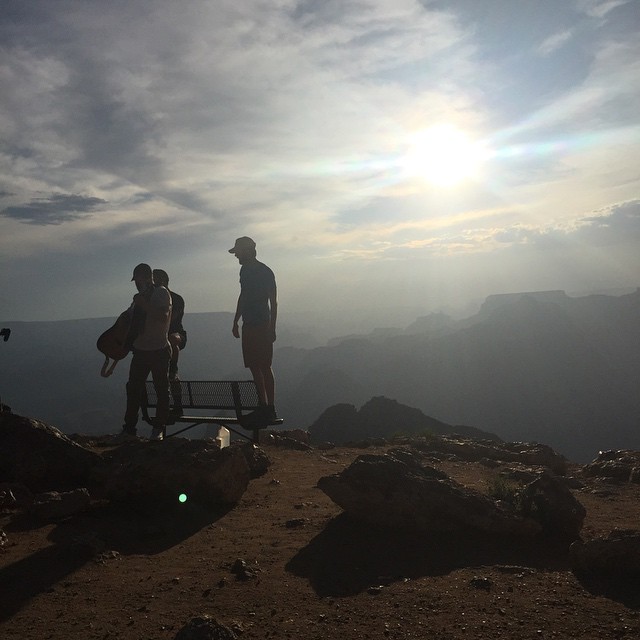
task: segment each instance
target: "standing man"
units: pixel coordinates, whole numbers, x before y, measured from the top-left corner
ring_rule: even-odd
[[[175,414],[182,415],[182,399],[181,388],[178,376],[178,360],[180,351],[185,348],[187,340],[187,335],[182,323],[184,314],[185,304],[184,299],[177,293],[169,289],[169,277],[166,271],[159,269],[153,269],[153,281],[155,285],[159,285],[167,289],[170,294],[172,307],[170,324],[168,332],[168,339],[171,346],[171,358],[169,366],[169,378],[171,394],[173,401],[173,410]]]
[[[169,412],[169,383],[168,374],[171,355],[171,349],[168,339],[168,333],[171,314],[171,298],[168,290],[162,286],[154,286],[151,267],[147,264],[141,263],[135,267],[132,280],[135,284],[138,292],[134,297],[130,310],[132,314],[131,329],[126,343],[131,344],[133,353],[126,387],[127,397],[127,404],[123,428],[123,434],[135,435],[141,399],[148,374],[151,373],[157,397],[157,412],[151,435],[151,440],[162,440]]]
[[[242,349],[245,368],[249,368],[257,387],[260,409],[249,415],[244,426],[251,427],[268,424],[276,419],[274,374],[272,369],[273,345],[276,339],[277,299],[275,276],[270,268],[256,259],[256,243],[247,236],[236,239],[235,246],[228,251],[235,255],[241,265],[240,274],[240,284],[241,288],[232,329],[235,339],[240,337],[238,322],[242,316]]]

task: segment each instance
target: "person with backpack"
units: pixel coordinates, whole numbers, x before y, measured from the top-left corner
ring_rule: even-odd
[[[171,297],[169,291],[163,286],[153,284],[152,268],[148,264],[142,263],[135,267],[132,278],[138,291],[134,296],[130,311],[132,316],[130,329],[125,344],[131,348],[133,354],[129,371],[129,377],[126,387],[127,404],[122,431],[124,435],[135,436],[142,395],[147,377],[151,373],[158,400],[156,416],[151,434],[151,440],[162,440],[164,431],[168,418],[170,401],[169,392],[169,368],[171,357],[171,348],[168,338],[171,314]]]

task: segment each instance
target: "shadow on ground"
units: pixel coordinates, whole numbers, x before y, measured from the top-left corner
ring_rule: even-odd
[[[355,595],[375,585],[386,584],[407,578],[412,579],[430,575],[444,575],[458,568],[486,565],[519,565],[536,568],[567,570],[567,545],[552,545],[548,540],[540,541],[492,536],[479,533],[426,535],[405,534],[356,522],[343,513],[330,522],[321,533],[287,563],[286,570],[298,576],[306,578],[320,597],[341,597]]]
[[[619,602],[628,608],[637,610],[640,609],[640,576],[622,578],[619,576],[614,577],[581,575],[577,575],[576,577],[584,589],[593,595],[602,597]]]
[[[194,504],[186,504],[160,510],[120,505],[105,504],[95,506],[89,511],[58,523],[47,537],[52,544],[14,563],[0,569],[0,621],[7,620],[20,610],[25,603],[36,595],[52,590],[57,584],[88,562],[99,560],[102,553],[115,552],[124,555],[156,555],[182,542],[223,517],[231,507],[213,511],[204,509]],[[43,526],[27,517],[19,517],[3,528],[9,533]]]

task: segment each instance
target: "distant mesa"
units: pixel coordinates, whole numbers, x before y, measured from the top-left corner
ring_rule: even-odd
[[[339,444],[370,438],[389,438],[395,435],[416,435],[428,433],[436,435],[446,435],[457,434],[474,438],[490,440],[498,442],[502,441],[497,435],[474,427],[459,425],[453,426],[426,415],[418,409],[404,405],[393,399],[377,396],[368,401],[358,411],[354,405],[342,403],[334,405],[325,410],[309,428],[312,443],[327,441]]]

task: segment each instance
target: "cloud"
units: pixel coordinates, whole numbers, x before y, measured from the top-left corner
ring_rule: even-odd
[[[21,222],[37,225],[58,225],[66,222],[70,222],[91,214],[108,202],[100,198],[69,194],[54,194],[44,198],[36,198],[25,204],[10,206],[0,210],[0,215],[15,219]]]
[[[573,30],[567,29],[546,38],[538,47],[537,52],[543,56],[547,56],[558,50],[570,40],[573,36]]]

